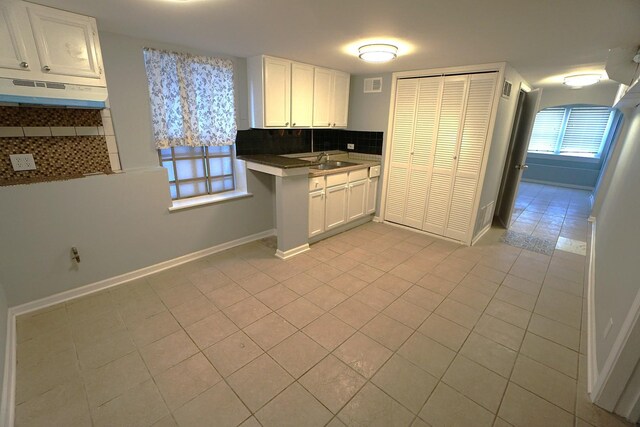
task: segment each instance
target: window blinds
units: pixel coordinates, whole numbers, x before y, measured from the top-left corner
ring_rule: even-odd
[[[547,108],[537,113],[529,145],[528,151],[532,152],[549,153],[555,153],[557,144],[559,139],[565,114],[565,108]]]

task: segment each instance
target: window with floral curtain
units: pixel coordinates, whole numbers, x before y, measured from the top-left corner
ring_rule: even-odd
[[[148,79],[154,141],[159,153],[160,164],[168,170],[170,192],[172,199],[181,199],[234,190],[233,155],[237,129],[235,111],[232,61],[224,58],[215,58],[144,48],[144,59]]]

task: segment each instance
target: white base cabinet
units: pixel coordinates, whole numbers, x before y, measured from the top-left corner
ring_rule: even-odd
[[[346,173],[340,173],[332,174],[321,177],[309,178],[309,237],[313,237],[358,219],[375,211],[378,178],[368,178],[368,169],[362,169]]]

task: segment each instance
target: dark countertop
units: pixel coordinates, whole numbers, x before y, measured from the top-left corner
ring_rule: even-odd
[[[319,162],[314,162],[303,160],[299,158],[293,158],[269,154],[257,154],[253,155],[241,155],[236,158],[249,162],[257,163],[280,168],[284,169],[288,169],[304,167],[310,167],[319,164]]]

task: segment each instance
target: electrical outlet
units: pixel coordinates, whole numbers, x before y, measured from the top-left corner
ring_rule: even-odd
[[[355,144],[353,143],[348,143],[347,145],[347,149],[352,150],[356,149],[355,148]]]
[[[10,158],[12,165],[14,171],[35,170],[36,168],[35,162],[32,154],[11,154]]]

